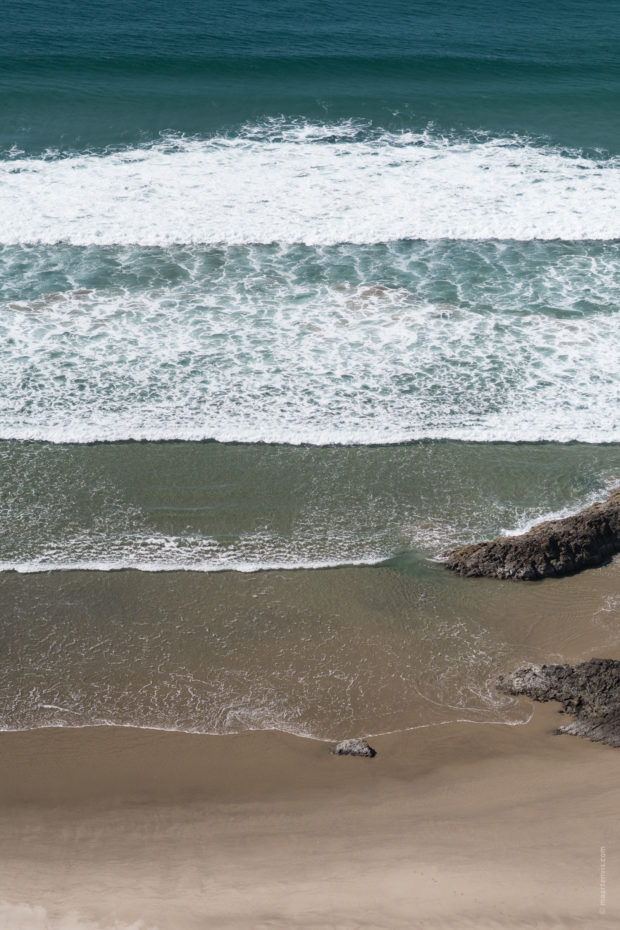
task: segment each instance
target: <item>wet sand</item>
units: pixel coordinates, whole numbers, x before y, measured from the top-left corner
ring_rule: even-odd
[[[551,733],[559,721],[554,707],[537,705],[531,723],[521,726],[454,724],[375,738],[378,755],[374,760],[331,757],[327,744],[271,732],[215,737],[119,728],[52,729],[0,734],[0,926],[9,930],[203,930],[207,928],[528,928],[616,926],[620,913],[620,754],[611,748]],[[601,846],[605,848],[606,915],[600,915]]]
[[[214,736],[127,727],[44,728],[0,733],[0,930],[324,930],[373,930],[522,928],[617,927],[620,916],[620,751],[552,732],[562,721],[555,707],[520,699],[510,707],[510,719],[532,719],[525,725],[454,722],[372,738],[379,755],[373,760],[331,757],[328,743],[270,731]],[[618,657],[618,564],[553,583],[527,586],[446,578],[483,609],[531,661],[552,656],[572,662],[593,655]],[[601,914],[601,848],[605,850],[605,914]],[[113,599],[102,600],[102,610],[110,610]],[[375,586],[387,575],[372,575]]]

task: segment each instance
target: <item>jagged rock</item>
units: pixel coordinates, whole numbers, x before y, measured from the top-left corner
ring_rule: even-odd
[[[485,577],[531,581],[547,577],[557,577],[576,573],[584,569],[602,565],[620,551],[620,489],[614,491],[606,501],[596,503],[574,515],[561,519],[540,523],[523,535],[502,537],[489,541],[457,548],[444,555],[446,567],[466,577]]]
[[[348,739],[339,743],[330,749],[330,753],[334,755],[347,755],[373,758],[377,752],[371,747],[365,739]]]
[[[620,660],[594,658],[575,666],[566,665],[530,665],[522,667],[508,675],[499,677],[495,686],[502,692],[514,695],[526,695],[534,700],[544,702],[553,700],[561,703],[563,712],[572,715],[576,719],[558,728],[558,732],[581,736],[596,742],[602,742],[615,747],[620,747]]]

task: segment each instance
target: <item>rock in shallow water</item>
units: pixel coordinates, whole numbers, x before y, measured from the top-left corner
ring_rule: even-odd
[[[620,551],[620,488],[604,502],[598,502],[576,514],[563,519],[540,523],[523,535],[502,537],[489,541],[461,547],[446,553],[446,567],[459,574],[469,577],[489,577],[503,579],[530,580],[574,574],[584,569],[602,565]]]
[[[513,695],[526,695],[534,700],[544,702],[552,700],[560,702],[565,713],[572,715],[576,719],[558,728],[560,732],[581,736],[596,742],[602,742],[615,747],[620,747],[620,661],[594,658],[577,666],[563,665],[530,665],[522,667],[508,675],[499,677],[496,683],[498,690]]]
[[[339,743],[330,749],[330,753],[334,755],[347,755],[373,758],[377,752],[369,745],[365,739],[348,739]]]

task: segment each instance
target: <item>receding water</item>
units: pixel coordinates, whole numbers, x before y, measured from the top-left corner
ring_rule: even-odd
[[[119,443],[69,446],[12,441],[0,443],[2,530],[0,537],[0,568],[28,572],[64,568],[222,571],[254,571],[273,568],[306,568],[379,563],[400,558],[433,558],[447,547],[505,533],[518,532],[551,515],[560,516],[605,496],[620,480],[620,448],[616,445],[425,442],[396,446],[317,447],[205,443]]]
[[[513,530],[604,496],[620,477],[619,446],[430,442],[396,446],[314,448],[206,443],[130,443],[75,445],[5,442],[0,446],[3,524],[0,551],[3,613],[0,727],[14,728],[58,724],[117,723],[217,733],[267,727],[326,738],[353,732],[377,732],[458,719],[519,722],[525,711],[493,691],[497,672],[527,658],[579,655],[594,642],[607,649],[618,640],[614,627],[616,574],[610,569],[560,582],[526,586],[452,577],[435,558],[445,546]]]

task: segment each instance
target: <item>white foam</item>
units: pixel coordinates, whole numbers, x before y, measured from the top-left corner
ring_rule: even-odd
[[[177,291],[169,286],[135,294],[96,292],[30,304],[5,303],[0,325],[0,375],[5,388],[0,403],[0,437],[7,439],[83,442],[126,440],[205,440],[301,444],[380,444],[443,438],[476,441],[620,442],[620,330],[614,313],[573,314],[569,320],[546,312],[497,311],[429,303],[402,289],[323,287],[304,296],[303,283],[296,289],[267,283],[255,299],[245,278],[229,291],[204,293],[209,281]]]
[[[592,491],[581,500],[568,506],[550,511],[540,507],[533,514],[531,511],[523,514],[517,519],[512,527],[501,529],[499,535],[504,536],[513,536],[525,534],[534,527],[544,522],[558,521],[574,515],[578,511],[603,500],[614,490],[618,488],[618,479],[614,478],[604,483],[603,487]]]
[[[13,571],[20,574],[31,574],[61,571],[89,571],[106,572],[128,570],[157,573],[186,571],[197,572],[220,572],[231,571],[243,573],[252,573],[264,571],[285,571],[327,569],[380,564],[384,559],[319,560],[265,561],[258,559],[254,561],[231,558],[227,561],[207,560],[202,561],[142,560],[137,553],[122,560],[106,558],[84,560],[68,557],[58,559],[0,560],[0,572]]]
[[[107,153],[37,158],[9,158],[0,162],[0,243],[144,244],[197,243],[368,243],[407,239],[620,239],[620,165],[617,159],[597,159],[519,139],[457,140],[424,133],[361,134],[349,125],[339,126],[250,127],[236,137],[164,140],[151,146]]]

